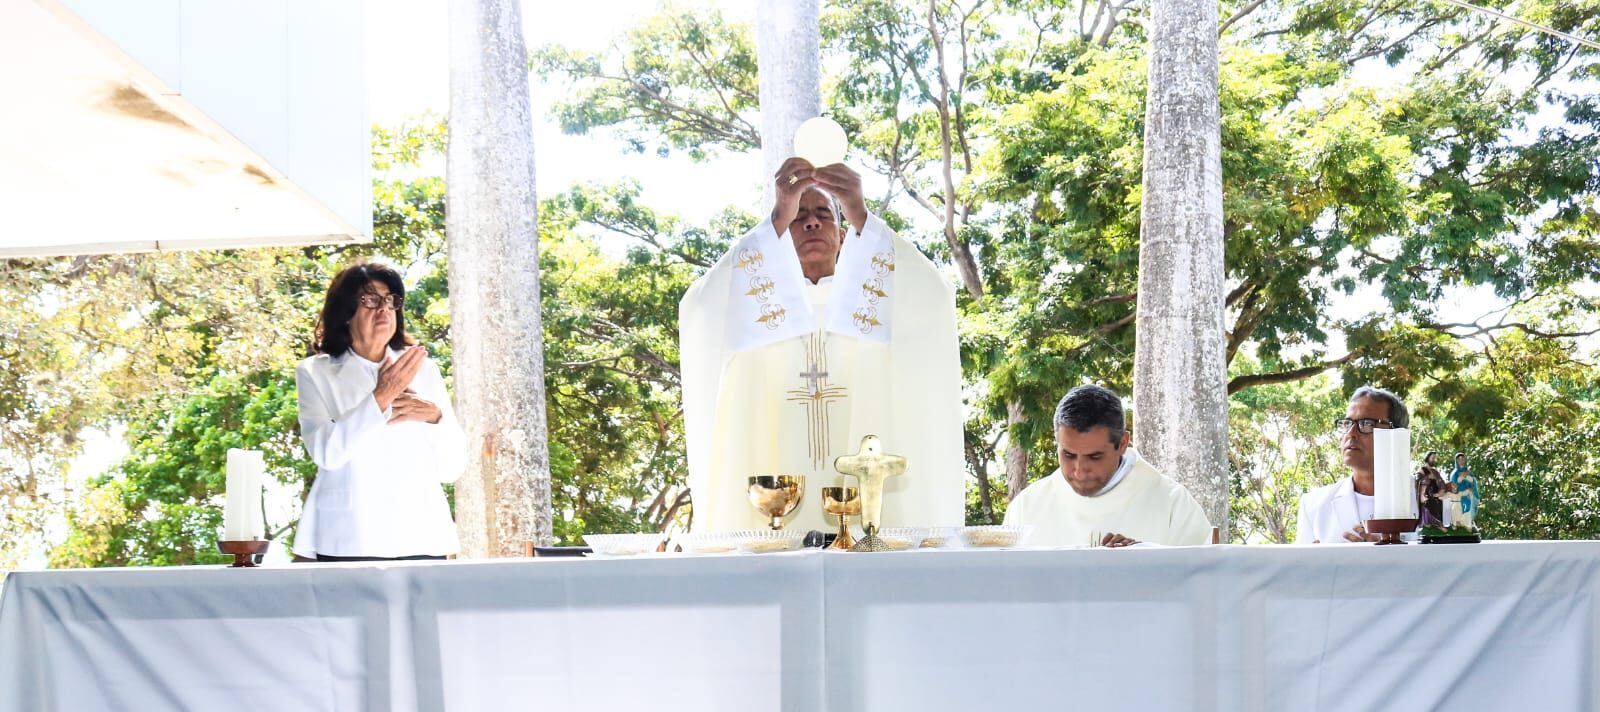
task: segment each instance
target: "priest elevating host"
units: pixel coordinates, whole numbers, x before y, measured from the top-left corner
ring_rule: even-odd
[[[747,477],[762,474],[806,474],[806,493],[788,525],[796,529],[828,530],[817,488],[835,483],[834,458],[855,452],[864,435],[879,435],[885,451],[908,458],[908,472],[886,482],[882,520],[886,526],[955,526],[963,523],[964,481],[960,379],[953,290],[929,260],[867,211],[858,174],[841,163],[816,168],[802,158],[789,158],[774,178],[776,200],[769,219],[745,235],[688,291],[680,304],[680,351],[694,532],[752,529],[766,520],[747,501]]]

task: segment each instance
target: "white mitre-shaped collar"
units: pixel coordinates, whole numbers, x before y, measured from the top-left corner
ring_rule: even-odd
[[[777,238],[769,221],[746,235],[734,246],[726,336],[728,348],[735,353],[810,334],[820,327],[806,295],[806,282],[789,232]],[[834,287],[820,328],[843,335],[887,344],[892,326],[890,317],[895,265],[895,247],[890,229],[874,216],[869,216],[864,231],[852,230],[843,243],[834,276]]]

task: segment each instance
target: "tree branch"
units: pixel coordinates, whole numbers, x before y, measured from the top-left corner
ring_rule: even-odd
[[[953,143],[950,101],[951,93],[946,71],[947,63],[944,48],[944,41],[937,22],[937,0],[929,0],[927,19],[932,44],[936,54],[936,67],[940,88],[940,98],[935,103],[940,120],[941,168],[944,195],[943,226],[945,237],[965,289],[973,298],[981,298],[983,294],[982,281],[969,247],[960,238],[956,230],[955,217],[956,200],[953,177]]]
[[[1508,329],[1516,329],[1527,335],[1542,339],[1575,338],[1593,335],[1600,333],[1600,328],[1583,331],[1553,332],[1545,331],[1522,322],[1511,322],[1485,326],[1473,323],[1419,323],[1421,327],[1444,333],[1457,338],[1469,338],[1481,335],[1491,335],[1496,332]],[[1457,333],[1454,329],[1471,329],[1466,333]]]
[[[1135,292],[1106,296],[1080,303],[1080,307],[1084,308],[1109,304],[1126,303],[1136,301],[1137,293]]]
[[[1267,0],[1253,0],[1251,2],[1229,17],[1220,25],[1218,32],[1219,37],[1225,33],[1231,25],[1247,16],[1256,10],[1264,4]]]
[[[1347,362],[1356,355],[1352,352],[1340,358],[1322,362],[1313,365],[1281,372],[1243,375],[1231,379],[1228,384],[1227,391],[1230,396],[1240,391],[1257,386],[1291,382],[1305,379]]]

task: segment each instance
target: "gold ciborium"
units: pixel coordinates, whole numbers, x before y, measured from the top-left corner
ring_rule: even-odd
[[[799,475],[755,475],[748,478],[748,496],[753,507],[771,519],[770,528],[776,530],[783,528],[783,517],[793,512],[803,498],[804,477]]]
[[[823,508],[825,512],[839,517],[839,528],[835,541],[827,548],[841,550],[849,550],[855,543],[848,526],[850,516],[861,514],[861,501],[856,487],[826,486],[821,488]]]

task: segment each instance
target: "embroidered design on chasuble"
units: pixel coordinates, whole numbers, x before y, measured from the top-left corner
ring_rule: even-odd
[[[748,276],[749,290],[743,295],[751,298],[760,305],[755,321],[771,331],[781,326],[787,318],[787,311],[782,305],[767,302],[776,289],[775,281],[761,273],[766,261],[761,250],[753,248],[746,248],[739,251],[735,267],[745,272]]]
[[[860,296],[865,305],[852,311],[852,323],[863,335],[869,335],[884,324],[878,319],[877,305],[882,301],[888,299],[887,282],[895,268],[894,255],[892,251],[876,253],[870,260],[871,275],[862,282],[860,289]]]
[[[830,405],[848,397],[848,388],[828,385],[826,343],[825,334],[817,333],[806,338],[805,357],[806,370],[797,375],[807,382],[803,388],[786,391],[786,400],[797,403],[806,410],[808,427],[808,454],[815,470],[822,470],[826,463],[831,462]]]

